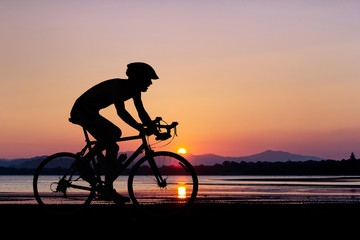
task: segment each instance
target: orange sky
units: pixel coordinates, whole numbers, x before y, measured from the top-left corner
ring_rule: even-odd
[[[28,157],[49,154],[59,151],[77,151],[83,144],[81,128],[66,122],[74,100],[92,85],[104,80],[117,77],[124,78],[127,62],[142,61],[152,64],[160,77],[144,96],[144,104],[151,116],[161,116],[168,121],[179,121],[179,137],[167,148],[173,151],[182,145],[194,154],[213,153],[228,156],[240,156],[259,152],[270,149],[337,159],[347,158],[352,151],[360,156],[360,112],[357,107],[359,97],[360,21],[360,1],[264,1],[45,1],[1,1],[0,6],[0,27],[1,31],[0,58],[0,102],[2,112],[0,116],[0,158]],[[101,113],[123,129],[124,135],[136,133],[117,119],[114,107],[110,107]],[[134,145],[120,146],[124,150],[131,150]]]

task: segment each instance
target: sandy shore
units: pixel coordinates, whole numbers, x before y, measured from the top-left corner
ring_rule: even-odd
[[[34,236],[43,235],[47,236],[50,232],[58,236],[68,237],[73,235],[81,237],[94,235],[101,236],[116,232],[122,236],[122,231],[129,231],[133,234],[149,234],[153,236],[164,234],[164,230],[169,231],[176,236],[188,234],[192,231],[200,236],[206,236],[211,237],[214,233],[235,237],[231,234],[243,235],[249,234],[259,237],[264,234],[277,237],[282,236],[292,239],[308,234],[321,237],[330,236],[335,233],[344,237],[348,234],[358,232],[360,209],[360,204],[356,203],[303,203],[291,204],[285,203],[253,202],[229,203],[199,200],[183,214],[167,218],[145,215],[138,211],[133,204],[118,205],[112,204],[98,205],[94,204],[79,212],[69,215],[61,215],[50,213],[36,204],[0,204],[1,228],[3,232],[11,231],[14,235],[24,231]]]
[[[327,236],[341,235],[341,239],[346,239],[346,236],[353,237],[357,234],[360,223],[360,203],[358,198],[350,198],[346,196],[341,196],[333,198],[314,196],[310,198],[299,197],[298,199],[290,196],[291,201],[276,195],[247,195],[241,198],[228,197],[230,198],[213,198],[200,196],[188,210],[180,215],[165,218],[144,214],[131,203],[123,205],[107,204],[92,204],[83,210],[74,214],[62,215],[50,213],[39,206],[36,202],[32,193],[22,193],[0,192],[0,215],[2,220],[0,224],[0,231],[16,236],[26,232],[27,237],[49,237],[49,235],[67,238],[79,237],[80,238],[97,236],[115,238],[114,233],[122,237],[124,231],[140,237],[144,235],[154,237],[178,237],[184,235],[204,238],[211,237],[217,234],[223,238],[233,238],[239,236],[251,236],[251,238],[259,239],[265,236],[290,239],[307,238],[311,235],[314,238],[318,237],[322,239]],[[163,234],[170,231],[170,235]]]

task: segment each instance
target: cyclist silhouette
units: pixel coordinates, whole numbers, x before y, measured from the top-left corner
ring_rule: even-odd
[[[145,63],[137,62],[128,64],[126,74],[129,79],[111,79],[100,83],[91,88],[81,95],[76,101],[71,111],[71,118],[75,123],[85,127],[98,142],[94,149],[98,152],[97,150],[106,150],[105,158],[102,161],[105,173],[105,188],[100,192],[103,200],[111,200],[114,198],[122,198],[123,202],[130,200],[117,194],[113,187],[114,175],[116,170],[123,159],[117,159],[119,147],[115,141],[120,138],[122,133],[120,129],[111,122],[99,114],[100,110],[114,104],[118,115],[124,122],[139,131],[149,133],[157,133],[156,127],[152,122],[142,103],[141,94],[147,91],[153,80],[159,79],[157,75],[151,66]],[[95,184],[95,177],[90,166],[90,162],[91,154],[87,154],[79,163],[76,167],[81,177],[92,185]],[[124,102],[132,98],[142,123],[148,127],[146,129],[134,119],[125,108]]]

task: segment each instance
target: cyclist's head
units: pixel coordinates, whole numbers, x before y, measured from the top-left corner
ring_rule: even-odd
[[[127,69],[126,74],[129,78],[130,79],[140,80],[143,79],[155,79],[153,80],[159,79],[154,69],[149,65],[145,63],[139,62],[135,62],[127,65]]]
[[[148,88],[152,83],[152,79],[157,80],[155,79],[159,79],[154,69],[149,65],[145,63],[139,62],[135,62],[127,65],[128,69],[127,67],[126,75],[130,78],[128,79],[134,81],[136,85],[141,91],[146,92]]]

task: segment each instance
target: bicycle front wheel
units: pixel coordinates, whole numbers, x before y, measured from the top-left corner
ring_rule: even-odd
[[[94,196],[94,189],[90,187],[90,184],[80,178],[78,173],[72,166],[77,157],[72,153],[62,152],[50,156],[43,161],[38,167],[35,172],[33,180],[33,187],[34,195],[38,203],[54,211],[61,212],[73,211],[81,208],[82,206],[90,204]]]
[[[194,169],[190,163],[184,158],[177,154],[169,152],[155,152],[151,158],[153,158],[157,168],[158,175],[161,176],[162,182],[159,182],[159,176],[154,172],[153,167],[150,167],[148,157],[146,156],[139,160],[134,166],[129,174],[128,187],[129,195],[135,205],[138,205],[152,213],[159,215],[170,215],[178,213],[182,211],[191,205],[195,199],[198,191],[198,179]]]

